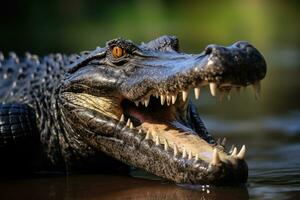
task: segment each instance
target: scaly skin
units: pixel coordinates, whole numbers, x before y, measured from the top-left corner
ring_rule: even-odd
[[[1,65],[0,70],[1,83],[0,88],[0,100],[4,105],[0,106],[0,111],[12,105],[22,104],[32,109],[36,119],[36,131],[41,143],[41,155],[52,169],[59,169],[64,166],[69,170],[75,169],[80,166],[96,162],[105,165],[107,157],[103,158],[103,153],[126,164],[143,169],[160,177],[179,183],[211,184],[218,185],[238,185],[246,182],[248,174],[247,164],[244,159],[245,148],[238,152],[235,148],[230,155],[225,149],[225,145],[217,142],[207,131],[194,106],[187,98],[189,89],[194,88],[197,97],[201,86],[210,85],[213,96],[217,91],[228,92],[231,88],[245,86],[253,84],[259,90],[259,82],[266,75],[266,64],[264,58],[253,46],[246,42],[238,42],[228,47],[210,45],[200,54],[186,54],[178,50],[178,39],[170,36],[163,36],[146,44],[136,45],[130,41],[121,39],[110,40],[105,47],[76,55],[66,56],[60,54],[52,55],[41,58],[27,54],[24,59],[20,59],[12,52],[7,60],[0,56]],[[2,128],[0,123],[2,148],[12,144],[8,141],[15,133]],[[5,114],[0,115],[0,120],[5,121]],[[22,130],[20,134],[26,135],[27,129]],[[18,142],[17,137],[13,137],[14,143]],[[11,127],[12,123],[8,119],[7,124]],[[7,112],[12,119],[17,118]]]

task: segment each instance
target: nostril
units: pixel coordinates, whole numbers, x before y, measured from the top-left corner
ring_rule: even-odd
[[[217,54],[225,49],[224,47],[213,44],[209,45],[205,48],[205,54],[208,55],[214,53],[214,54],[217,53]]]
[[[212,46],[208,46],[204,49],[206,50],[204,51],[206,55],[208,55],[212,53],[212,48],[213,50]]]
[[[251,44],[246,41],[239,41],[235,43],[235,46],[239,48],[242,48],[251,47]]]

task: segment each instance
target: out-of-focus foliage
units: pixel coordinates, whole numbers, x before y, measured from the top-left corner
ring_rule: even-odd
[[[170,1],[156,0],[147,1],[139,0],[131,0],[127,1],[121,0],[108,1],[86,0],[12,0],[1,3],[0,20],[1,24],[0,39],[1,48],[5,50],[13,48],[22,51],[29,48],[37,52],[62,51],[74,52],[81,49],[92,48],[98,45],[103,45],[104,41],[117,37],[123,37],[138,41],[148,40],[163,34],[171,34],[176,35],[182,40],[182,48],[199,52],[207,43],[214,43],[229,44],[238,39],[248,40],[265,50],[282,47],[289,48],[296,48],[300,43],[300,30],[299,21],[300,17],[299,6],[299,1],[276,1],[246,0],[209,1],[174,0]]]

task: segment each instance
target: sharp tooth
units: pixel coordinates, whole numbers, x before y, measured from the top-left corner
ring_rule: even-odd
[[[133,123],[131,121],[129,127],[131,130],[133,127]]]
[[[142,132],[141,128],[140,130],[139,128],[138,134],[141,134]]]
[[[149,104],[149,102],[150,98],[148,98],[144,100],[145,106],[146,108]]]
[[[216,96],[217,88],[217,84],[212,82],[209,84],[211,93],[212,96]]]
[[[175,104],[177,98],[177,94],[173,95],[172,96],[172,104]]]
[[[261,82],[260,81],[256,81],[252,86],[253,88],[256,93],[260,93],[261,89]]]
[[[169,95],[166,96],[167,105],[169,106],[171,102],[171,96]]]
[[[178,149],[175,143],[174,143],[173,147],[174,151],[174,156],[177,156],[178,152]]]
[[[221,143],[221,144],[224,148],[226,144],[226,138],[224,137]]]
[[[246,147],[247,146],[243,145],[240,151],[237,156],[237,158],[242,159],[244,159],[246,151]]]
[[[237,155],[237,148],[235,146],[231,154],[232,157],[236,157]]]
[[[195,159],[196,163],[199,159],[199,155],[197,154],[196,154]]]
[[[148,130],[146,134],[145,140],[146,138],[146,140],[150,139],[150,133],[151,135],[150,130]]]
[[[139,104],[139,101],[135,101],[135,104],[138,108]]]
[[[256,81],[252,86],[254,91],[255,97],[255,99],[259,99],[260,95],[261,87],[261,82],[260,81]]]
[[[191,160],[192,158],[192,152],[193,151],[189,150],[188,159]]]
[[[124,122],[124,114],[122,114],[119,121],[122,122]]]
[[[186,158],[187,155],[186,150],[185,148],[183,149],[182,158]]]
[[[156,145],[160,145],[159,137],[160,136],[156,135],[155,142]]]
[[[230,154],[232,153],[235,146],[233,145],[232,145],[229,151],[229,155]]]
[[[126,126],[130,126],[130,124],[131,122],[129,117],[126,124]]]
[[[169,146],[167,141],[168,140],[164,139],[164,150],[167,151],[168,151]]]
[[[161,105],[164,105],[165,101],[165,96],[163,95],[159,96],[161,97]]]
[[[198,99],[199,99],[200,95],[200,88],[194,88],[195,98]]]
[[[186,91],[182,91],[182,96],[184,103],[186,101],[188,96],[188,92]]]
[[[214,165],[218,165],[220,162],[220,158],[217,150],[216,147],[213,151],[213,156],[212,160],[210,164]]]

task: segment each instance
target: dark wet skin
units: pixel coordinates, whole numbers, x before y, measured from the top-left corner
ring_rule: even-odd
[[[257,49],[247,42],[238,42],[228,47],[210,45],[200,54],[187,54],[179,51],[178,38],[170,36],[164,36],[145,44],[137,45],[128,40],[118,39],[109,41],[106,46],[92,51],[70,56],[52,55],[40,59],[26,58],[16,62],[16,57],[1,61],[4,70],[0,71],[5,78],[0,91],[2,95],[1,102],[5,102],[8,107],[1,105],[0,109],[13,110],[16,102],[19,107],[29,106],[37,122],[35,132],[41,143],[40,151],[44,161],[41,166],[47,165],[51,169],[59,169],[64,168],[68,170],[76,169],[83,165],[87,170],[92,162],[98,163],[99,169],[105,165],[107,159],[117,160],[128,165],[143,169],[155,175],[177,183],[209,184],[220,185],[239,185],[247,182],[248,168],[244,159],[245,153],[245,148],[228,150],[224,144],[217,143],[207,131],[194,106],[187,98],[189,91],[193,88],[199,92],[201,87],[209,85],[212,94],[228,92],[233,88],[238,88],[253,85],[258,93],[260,88],[260,82],[266,74],[266,64],[264,59]],[[5,148],[12,145],[5,137],[1,137]],[[28,130],[22,130],[20,135],[26,138]],[[5,129],[0,129],[3,136],[9,133]],[[103,159],[103,153],[112,157]],[[1,120],[5,121],[7,116],[2,116]],[[14,136],[13,140],[18,143],[18,139]],[[30,126],[34,123],[29,121]],[[7,122],[10,127],[11,122]]]

